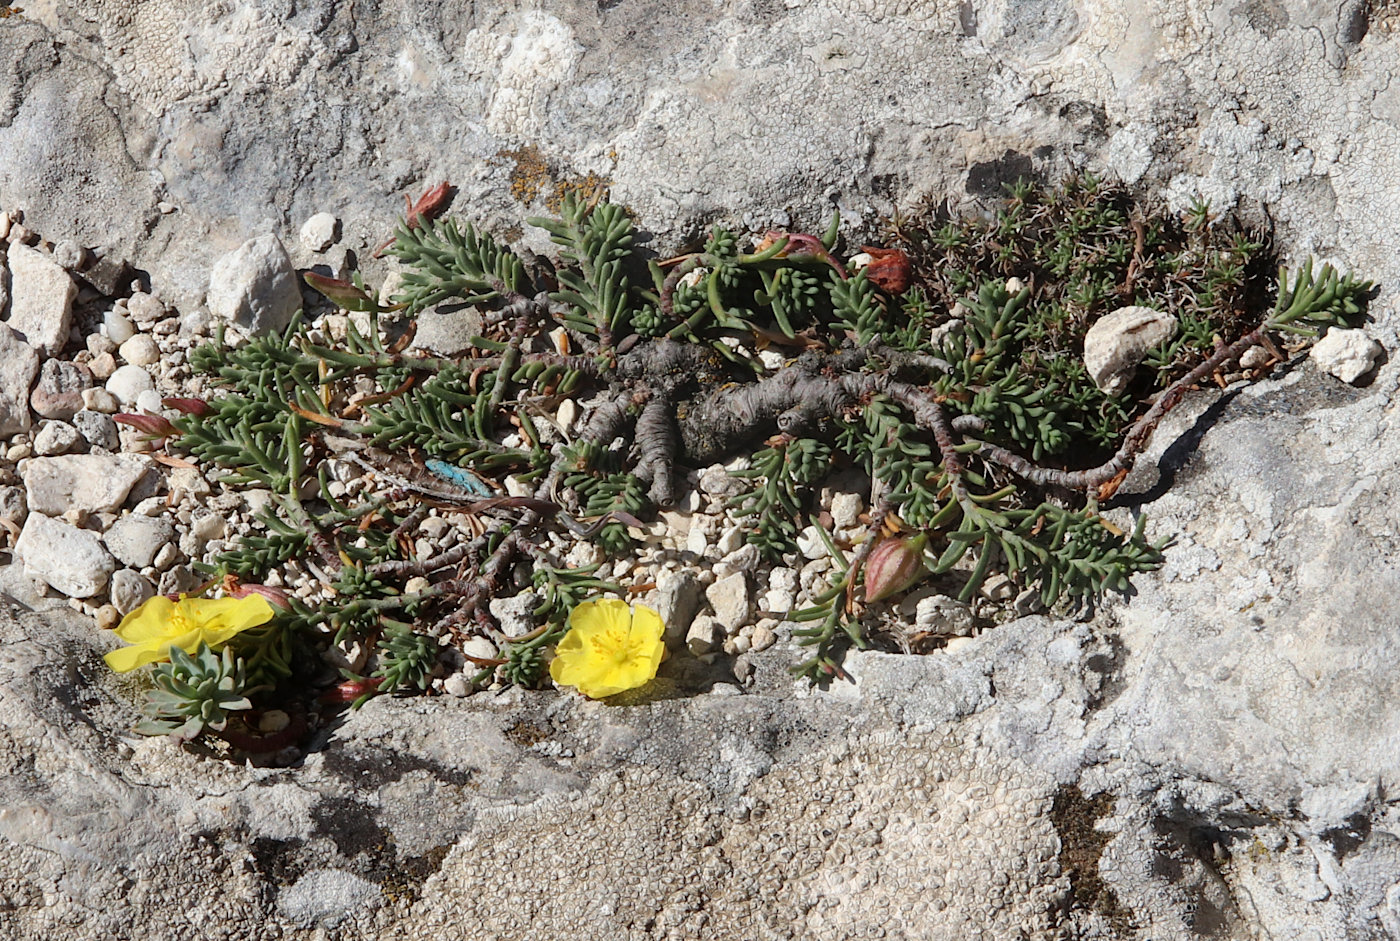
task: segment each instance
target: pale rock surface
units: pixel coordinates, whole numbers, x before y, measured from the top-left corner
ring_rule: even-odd
[[[1344,382],[1354,383],[1372,369],[1382,354],[1382,347],[1361,329],[1332,328],[1309,350],[1309,355],[1319,368]]]
[[[38,354],[18,333],[5,324],[0,324],[0,437],[6,437],[30,429],[32,422],[29,405],[31,390],[40,367]]]
[[[211,313],[254,334],[263,334],[283,330],[301,305],[301,296],[295,271],[285,249],[275,235],[267,234],[247,241],[236,250],[219,259],[211,271],[206,301]]]
[[[26,519],[21,535],[15,546],[15,553],[23,562],[27,573],[42,580],[64,595],[75,598],[87,598],[98,594],[106,588],[109,576],[116,568],[115,562],[104,547],[98,534],[46,516],[39,512],[31,512]]]
[[[89,512],[113,512],[121,506],[132,489],[147,472],[147,466],[135,460],[115,455],[83,454],[32,458],[25,466],[22,473],[30,512],[56,516],[73,509]]]
[[[1392,412],[1400,367],[1383,361],[1365,389],[1296,366],[1228,398],[1196,393],[1165,423],[1117,500],[1146,513],[1150,534],[1181,536],[1163,569],[1083,623],[1036,617],[1005,623],[924,658],[858,653],[826,690],[791,684],[785,669],[807,653],[781,643],[755,658],[752,685],[681,683],[674,656],[655,685],[675,696],[619,706],[536,692],[374,701],[320,738],[298,768],[230,765],[129,735],[138,694],[96,660],[116,641],[66,612],[0,619],[0,930],[22,941],[124,937],[343,938],[533,937],[1076,938],[1379,940],[1400,935],[1396,606],[1400,441]],[[850,0],[782,4],[505,2],[437,5],[32,2],[0,34],[0,200],[49,237],[120,248],[191,316],[214,261],[248,239],[335,205],[373,284],[371,248],[388,237],[403,194],[445,177],[462,188],[456,206],[497,234],[516,227],[552,258],[547,238],[522,224],[544,202],[518,203],[510,184],[524,142],[563,175],[600,174],[664,254],[719,220],[735,228],[817,227],[838,204],[848,244],[899,210],[946,198],[955,212],[1027,172],[1053,180],[1071,168],[1112,172],[1183,210],[1195,199],[1271,229],[1289,264],[1320,253],[1381,284],[1370,335],[1395,349],[1400,218],[1400,32],[1392,5],[1300,0],[1136,6],[1104,0],[922,4]],[[821,580],[818,562],[797,561],[804,587]],[[535,747],[521,741],[522,722],[550,734]],[[713,469],[701,492],[724,492],[723,468]],[[177,564],[162,589],[197,577]]]
[[[72,319],[72,304],[78,293],[77,287],[66,271],[48,255],[26,245],[12,243],[6,253],[11,280],[11,299],[7,324],[36,349],[48,356],[55,356],[67,342]]]

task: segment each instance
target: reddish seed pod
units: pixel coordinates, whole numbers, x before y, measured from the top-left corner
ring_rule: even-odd
[[[871,260],[865,269],[869,280],[891,295],[902,294],[910,285],[912,277],[912,267],[908,255],[900,249],[888,249],[863,246],[861,251],[870,256]]]

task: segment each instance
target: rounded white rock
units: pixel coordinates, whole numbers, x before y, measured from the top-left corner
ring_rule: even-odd
[[[148,334],[134,334],[119,345],[119,354],[128,364],[138,366],[146,366],[158,363],[161,358],[161,352],[155,339]]]
[[[105,387],[122,405],[134,405],[142,392],[154,391],[154,383],[151,376],[143,367],[132,365],[125,365],[116,369],[107,381]]]

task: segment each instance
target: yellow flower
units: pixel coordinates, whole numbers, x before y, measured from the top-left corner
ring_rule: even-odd
[[[550,675],[557,684],[575,686],[588,697],[598,699],[644,685],[655,676],[665,650],[661,639],[664,626],[659,614],[651,608],[639,605],[634,611],[624,602],[615,598],[580,603],[570,614],[568,631],[558,646],[555,659],[550,663]]]
[[[238,633],[271,620],[276,611],[263,595],[251,594],[243,598],[195,599],[182,597],[180,601],[173,602],[163,595],[153,597],[125,616],[114,632],[131,645],[105,654],[106,663],[116,672],[127,672],[146,664],[169,659],[169,648],[174,645],[193,655],[202,641],[211,648],[219,647]]]

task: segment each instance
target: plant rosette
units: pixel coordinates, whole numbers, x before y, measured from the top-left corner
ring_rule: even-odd
[[[202,642],[214,650],[242,632],[270,621],[276,613],[271,603],[260,594],[250,594],[242,598],[207,599],[182,597],[178,602],[163,596],[153,597],[125,616],[114,632],[129,645],[107,653],[104,658],[110,668],[117,672],[128,672],[146,664],[169,660],[171,646],[193,654]]]
[[[588,698],[600,699],[642,686],[654,678],[665,653],[662,637],[664,625],[658,611],[642,605],[632,607],[617,598],[580,602],[569,615],[569,630],[557,646],[556,655],[550,666],[550,675],[558,685],[575,687]]]

